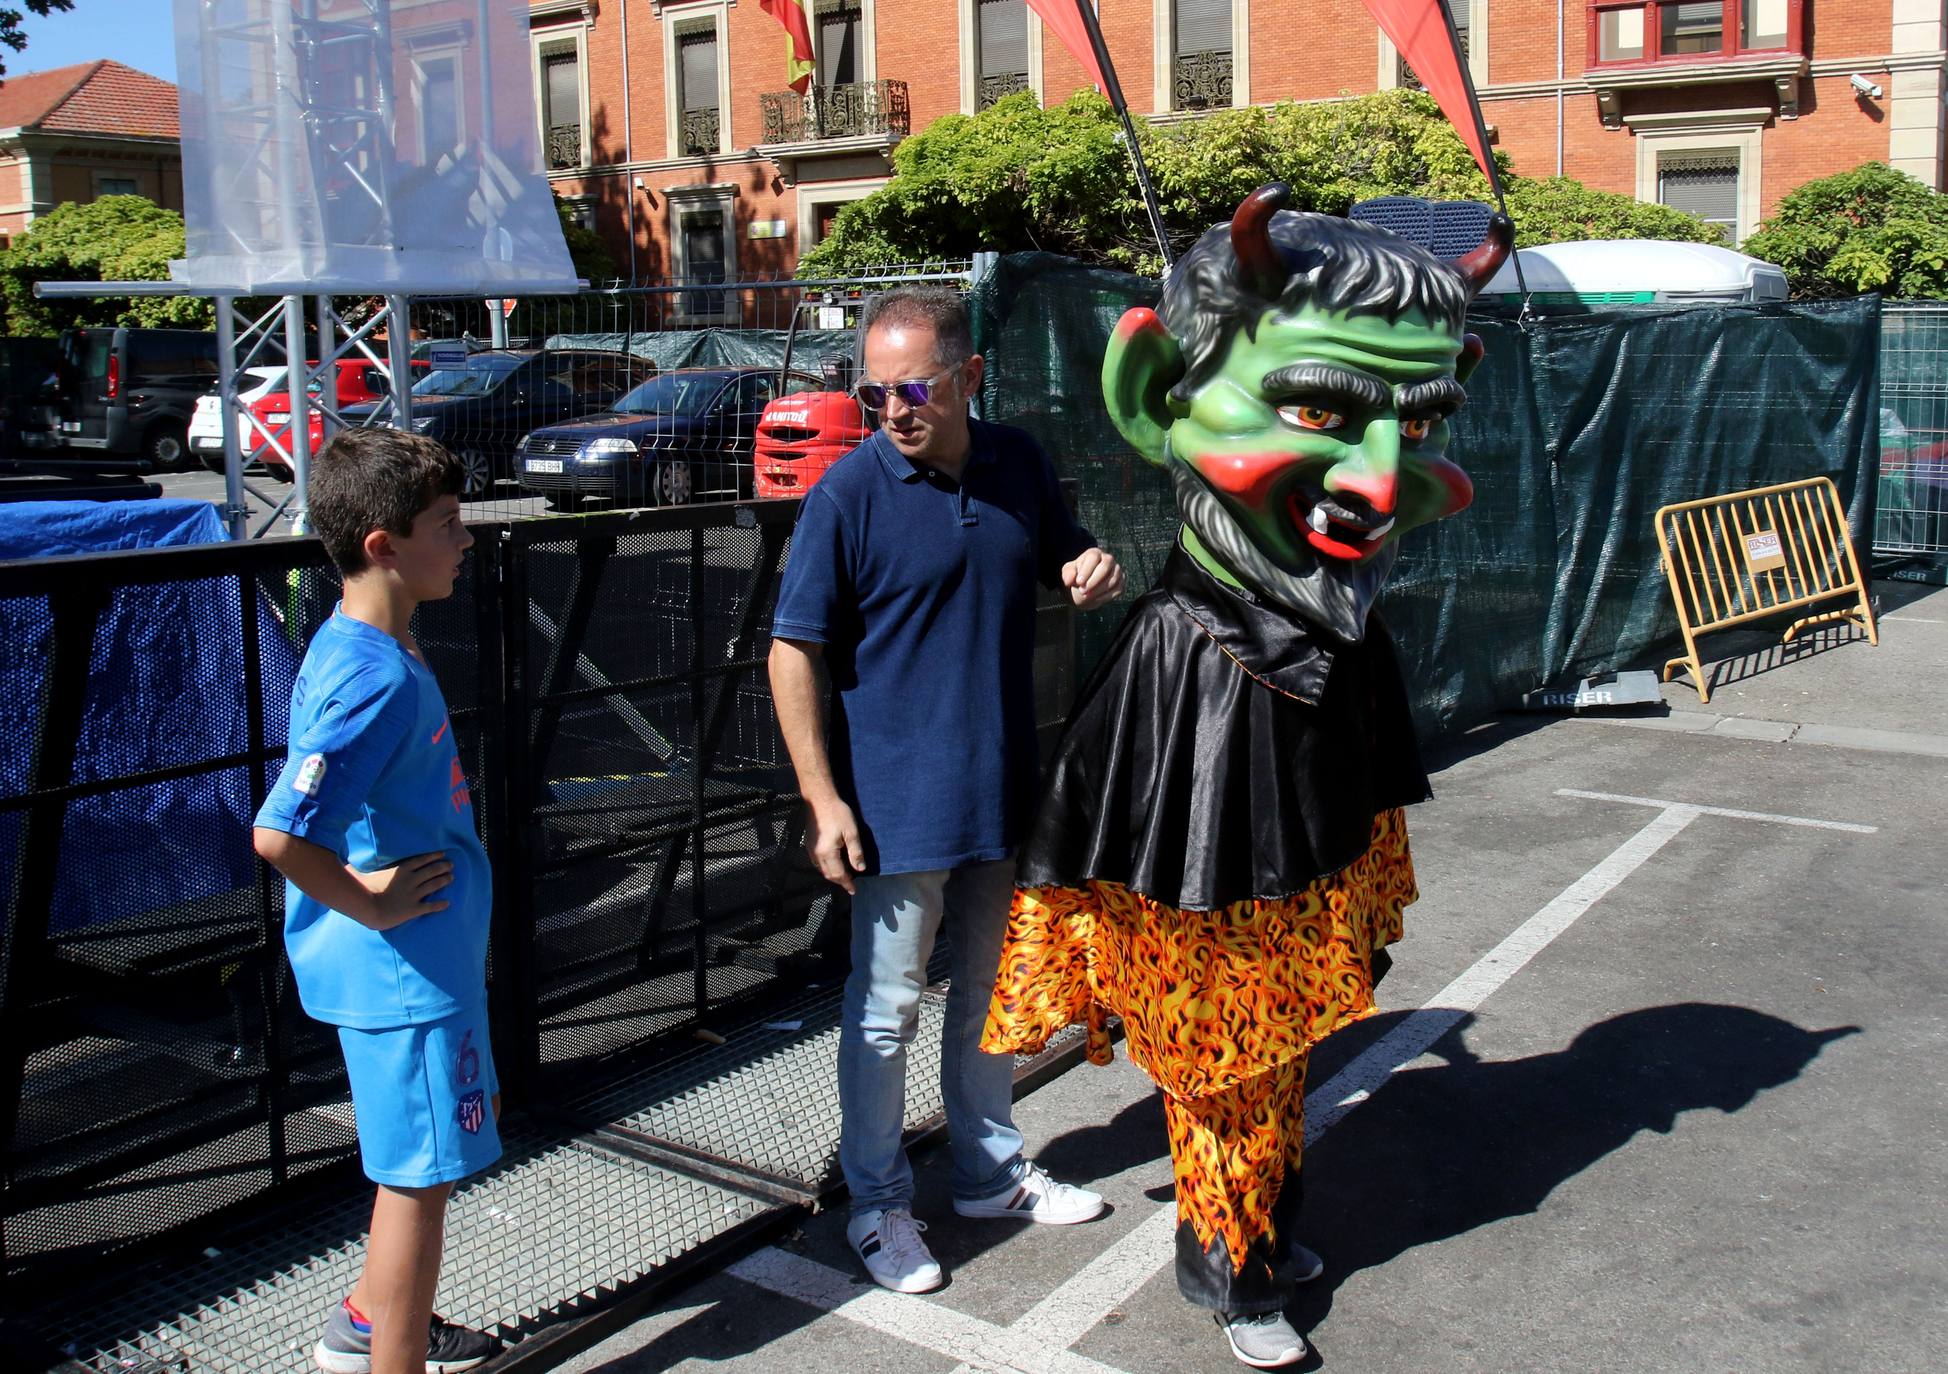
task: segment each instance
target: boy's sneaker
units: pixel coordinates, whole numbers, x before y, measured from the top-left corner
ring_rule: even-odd
[[[1290,1246],[1288,1266],[1295,1282],[1304,1283],[1317,1279],[1323,1272],[1323,1261],[1317,1254],[1301,1244],[1294,1242]]]
[[[916,1220],[906,1208],[873,1209],[854,1215],[847,1225],[847,1239],[873,1279],[885,1288],[902,1293],[924,1293],[942,1286],[943,1272],[920,1236],[926,1224]]]
[[[1261,1314],[1214,1314],[1218,1324],[1225,1330],[1233,1356],[1245,1365],[1255,1368],[1274,1368],[1292,1365],[1305,1357],[1306,1343],[1283,1313],[1275,1311]]]
[[[955,1212],[964,1217],[996,1217],[1022,1219],[1042,1224],[1063,1225],[1088,1221],[1100,1215],[1104,1208],[1103,1196],[1088,1190],[1056,1181],[1031,1161],[1019,1179],[1001,1191],[984,1199],[954,1201]]]
[[[429,1374],[456,1374],[477,1367],[501,1350],[501,1340],[485,1333],[452,1324],[435,1313],[430,1324],[426,1369]],[[371,1367],[371,1334],[369,1326],[362,1330],[352,1319],[349,1307],[342,1301],[333,1311],[325,1332],[314,1350],[315,1363],[327,1374],[369,1374]]]

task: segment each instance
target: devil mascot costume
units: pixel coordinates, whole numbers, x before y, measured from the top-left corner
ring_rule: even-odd
[[[1230,223],[1210,229],[1169,275],[1158,310],[1131,309],[1117,325],[1102,366],[1106,405],[1121,434],[1172,478],[1183,528],[1156,584],[1138,600],[1076,702],[1020,860],[1017,892],[983,1044],[989,1052],[1033,1052],[1072,1021],[1089,1027],[1091,1060],[1108,1062],[1107,1016],[1121,1018],[1130,1056],[1162,1088],[1176,1185],[1178,1286],[1189,1301],[1217,1312],[1236,1357],[1257,1368],[1295,1363],[1306,1348],[1283,1311],[1321,1262],[1296,1241],[1307,1051],[1335,1029],[1367,1014],[1416,889],[1402,808],[1429,796],[1398,661],[1374,605],[1407,530],[1463,510],[1473,494],[1467,475],[1444,457],[1448,423],[1483,347],[1463,330],[1466,305],[1512,247],[1512,225],[1497,216],[1482,247],[1449,264],[1383,230],[1339,218],[1282,210],[1290,192],[1275,183],[1249,196]]]

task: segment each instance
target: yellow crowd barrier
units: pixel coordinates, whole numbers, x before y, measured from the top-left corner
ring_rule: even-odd
[[[1807,626],[1848,618],[1862,624],[1871,643],[1878,644],[1877,628],[1837,492],[1830,478],[1819,477],[1661,507],[1654,516],[1663,565],[1675,603],[1686,652],[1664,664],[1663,679],[1669,682],[1680,667],[1688,668],[1702,702],[1709,700],[1710,686],[1696,648],[1699,635],[1779,612],[1844,597],[1856,603],[1800,618],[1786,628],[1781,643],[1789,643]]]

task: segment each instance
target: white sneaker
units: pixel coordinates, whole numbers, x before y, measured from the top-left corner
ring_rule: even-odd
[[[954,1210],[963,1217],[997,1217],[1023,1219],[1042,1224],[1065,1225],[1091,1220],[1103,1212],[1104,1202],[1100,1194],[1054,1180],[1038,1166],[1030,1162],[1019,1180],[988,1198],[969,1201],[955,1199]]]
[[[1259,1369],[1278,1368],[1297,1363],[1305,1356],[1307,1346],[1283,1312],[1248,1315],[1213,1314],[1219,1325],[1224,1328],[1234,1357],[1243,1364]]]
[[[873,1279],[885,1288],[902,1293],[924,1293],[940,1287],[944,1280],[942,1270],[919,1235],[927,1228],[902,1207],[856,1213],[847,1225],[847,1239]]]

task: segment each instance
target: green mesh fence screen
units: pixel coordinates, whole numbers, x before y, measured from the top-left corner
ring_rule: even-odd
[[[1545,315],[1523,326],[1507,313],[1480,313],[1470,323],[1487,345],[1487,358],[1468,382],[1469,404],[1454,421],[1450,452],[1475,480],[1475,505],[1459,516],[1410,534],[1381,606],[1402,651],[1422,735],[1429,741],[1463,731],[1528,690],[1607,668],[1649,665],[1678,632],[1651,525],[1655,509],[1669,503],[1823,474],[1835,479],[1861,550],[1874,523],[1880,302],[1872,297],[1830,303],[1635,308]],[[982,413],[1033,432],[1080,490],[1082,521],[1128,565],[1134,585],[1149,585],[1174,539],[1178,521],[1166,478],[1132,451],[1110,424],[1100,398],[1099,366],[1112,325],[1127,307],[1156,303],[1156,283],[1032,253],[1006,257],[973,293],[976,345],[989,360]],[[1116,616],[1082,616],[1081,666],[1091,665],[1115,629]]]

